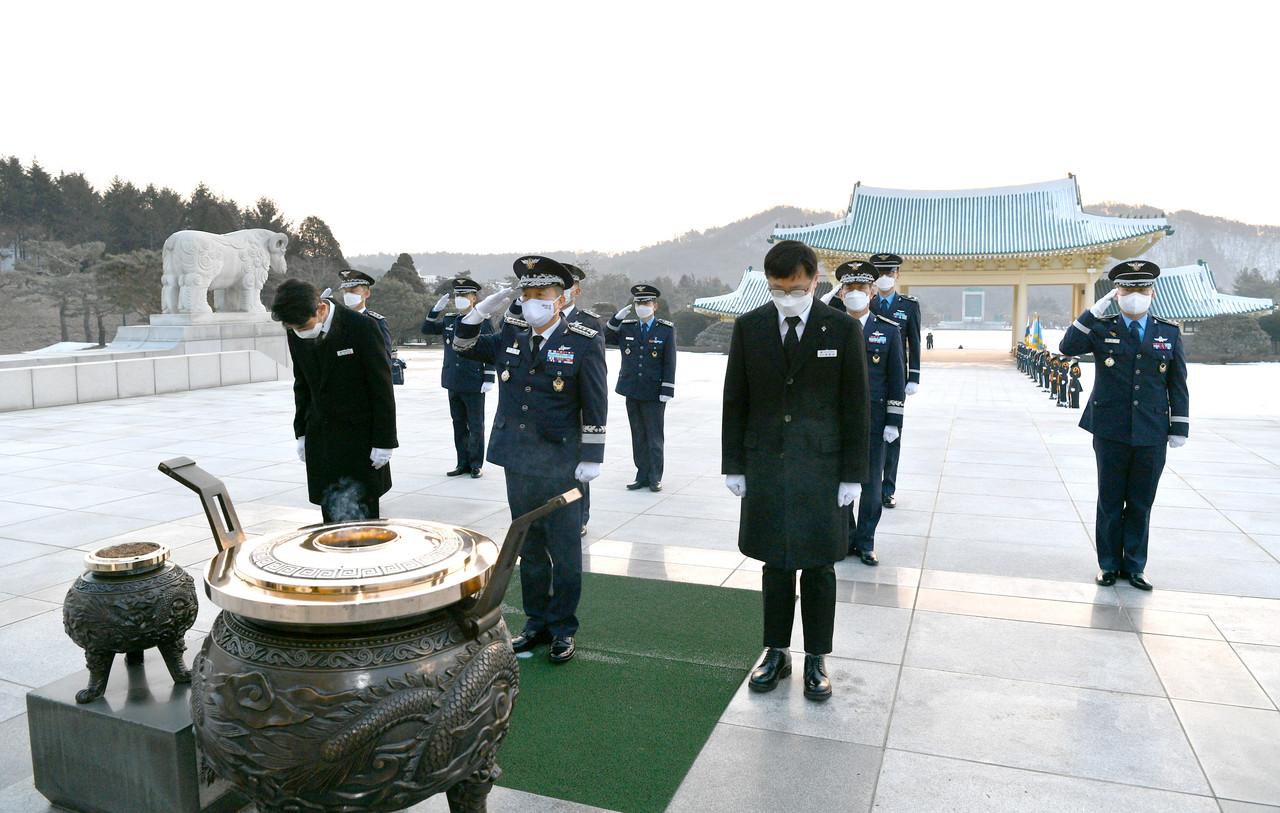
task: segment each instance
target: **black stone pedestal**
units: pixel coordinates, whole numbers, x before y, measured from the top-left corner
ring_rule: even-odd
[[[222,779],[203,787],[198,778],[195,742],[190,714],[189,684],[174,684],[157,650],[147,650],[144,664],[126,665],[124,655],[117,656],[104,696],[88,704],[76,704],[75,694],[89,683],[87,670],[27,693],[27,705],[35,788],[55,805],[86,813],[231,813],[250,803]]]

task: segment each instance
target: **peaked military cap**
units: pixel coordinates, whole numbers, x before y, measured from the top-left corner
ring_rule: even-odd
[[[526,255],[513,262],[513,268],[518,277],[518,284],[521,289],[557,286],[567,290],[573,286],[574,280],[569,270],[562,264],[550,258],[534,255]]]
[[[633,300],[640,302],[654,300],[658,299],[661,295],[660,291],[655,287],[647,284],[637,284],[630,289]]]
[[[870,255],[870,262],[875,268],[878,276],[886,273],[890,273],[903,264],[903,258],[899,255],[888,253],[879,253]]]
[[[575,282],[580,282],[585,279],[586,275],[584,271],[575,265],[564,263],[563,265],[568,269]]]
[[[861,261],[857,262],[845,262],[836,269],[835,276],[839,284],[860,284],[873,282],[876,275],[876,267],[868,262]]]
[[[340,290],[344,290],[360,286],[372,287],[375,283],[374,278],[365,273],[351,269],[347,269],[340,272],[343,281],[340,285]]]
[[[456,294],[477,293],[481,291],[483,287],[479,283],[472,279],[467,277],[457,277],[451,283],[453,292]]]
[[[1144,288],[1154,286],[1155,280],[1160,274],[1159,266],[1149,261],[1141,260],[1121,262],[1112,267],[1108,273],[1108,277],[1116,286],[1137,287]]]

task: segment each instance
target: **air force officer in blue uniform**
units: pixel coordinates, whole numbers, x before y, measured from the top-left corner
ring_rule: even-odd
[[[624,307],[607,322],[606,342],[618,346],[621,352],[620,371],[615,391],[625,397],[632,438],[633,458],[637,471],[636,480],[627,486],[630,491],[647,487],[654,492],[661,491],[664,466],[664,428],[665,406],[674,396],[676,361],[676,339],[673,322],[655,318],[655,308],[660,292],[651,285],[641,284],[631,287],[633,302]],[[634,306],[637,319],[624,318]]]
[[[485,394],[493,388],[495,381],[494,365],[459,357],[453,345],[459,319],[471,310],[477,301],[482,286],[471,278],[460,277],[452,281],[452,295],[446,294],[440,298],[428,315],[421,328],[423,334],[444,336],[444,353],[440,383],[448,392],[448,400],[453,427],[457,466],[445,475],[452,477],[469,473],[472,478],[481,478],[484,456],[485,434]],[[493,333],[491,322],[485,318],[480,324],[480,335]],[[445,311],[451,303],[458,313],[446,316]]]
[[[896,285],[903,258],[895,254],[882,253],[871,255],[870,262],[876,269],[877,276],[874,285],[878,293],[872,300],[872,311],[897,322],[902,337],[905,356],[904,372],[906,376],[905,394],[911,396],[917,392],[920,380],[921,356],[921,319],[919,302],[916,298],[896,291]],[[884,507],[896,508],[896,485],[901,446],[900,436],[886,445],[881,499]]]
[[[1185,444],[1189,431],[1189,401],[1186,366],[1178,326],[1149,313],[1159,266],[1142,260],[1121,262],[1107,274],[1116,287],[1079,316],[1064,335],[1059,348],[1064,355],[1094,354],[1095,384],[1079,425],[1092,433],[1098,473],[1098,493],[1095,536],[1099,568],[1096,583],[1108,587],[1122,577],[1141,590],[1153,589],[1145,577],[1150,513],[1166,458],[1166,447],[1177,448]],[[1119,307],[1120,315],[1104,316],[1113,298]]]
[[[453,344],[461,356],[493,365],[499,370],[499,401],[486,459],[505,469],[507,494],[513,518],[541,506],[548,500],[598,476],[603,459],[608,395],[603,339],[597,331],[560,317],[573,280],[565,266],[547,257],[525,256],[515,262],[522,299],[522,319],[509,315],[501,333],[480,336],[480,322],[507,309],[516,292],[507,289],[482,301],[461,318]],[[527,618],[525,630],[512,640],[518,653],[550,642],[550,661],[560,664],[573,658],[578,620],[575,613],[581,592],[581,503],[577,500],[533,523],[520,551],[523,608]]]
[[[886,447],[898,438],[904,414],[906,368],[903,343],[898,323],[884,316],[870,313],[875,268],[868,262],[843,263],[834,274],[841,286],[834,288],[829,303],[835,309],[847,312],[862,325],[866,355],[870,426],[870,445],[868,479],[863,482],[856,509],[851,505],[848,553],[870,566],[877,566],[879,561],[874,549],[875,532],[883,512],[881,489]]]

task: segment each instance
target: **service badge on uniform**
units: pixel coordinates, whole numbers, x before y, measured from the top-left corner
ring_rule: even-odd
[[[1113,366],[1115,362],[1113,358],[1109,357],[1104,361],[1105,366],[1109,367]]]
[[[501,375],[501,381],[505,382],[510,379],[510,374],[509,370],[504,369]]]
[[[564,388],[564,382],[561,377],[556,377],[552,383],[553,389],[557,392],[561,392]]]
[[[1159,366],[1159,370],[1161,373],[1165,373],[1167,369],[1167,365],[1165,362],[1161,362]]]
[[[876,355],[872,355],[872,362],[876,364],[878,364],[880,360],[880,356]]]

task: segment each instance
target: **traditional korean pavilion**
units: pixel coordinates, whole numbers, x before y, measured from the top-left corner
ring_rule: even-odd
[[[1208,264],[1201,259],[1197,264],[1163,268],[1155,283],[1155,296],[1150,309],[1154,315],[1177,322],[1188,333],[1194,333],[1194,323],[1216,316],[1269,312],[1276,306],[1272,299],[1236,296],[1219,292]],[[1099,297],[1112,287],[1108,280],[1102,278],[1095,287],[1094,294]],[[1108,312],[1118,312],[1114,302]]]
[[[1140,256],[1172,230],[1165,218],[1131,218],[1085,214],[1074,174],[1064,179],[1026,185],[966,190],[916,191],[855,186],[845,218],[829,223],[799,227],[776,226],[770,240],[796,239],[814,248],[827,275],[847,260],[866,260],[871,253],[890,252],[904,257],[898,288],[907,293],[914,286],[1013,286],[1012,344],[1018,340],[1027,315],[1027,288],[1031,285],[1071,285],[1073,314],[1089,305],[1094,284],[1114,262]]]

